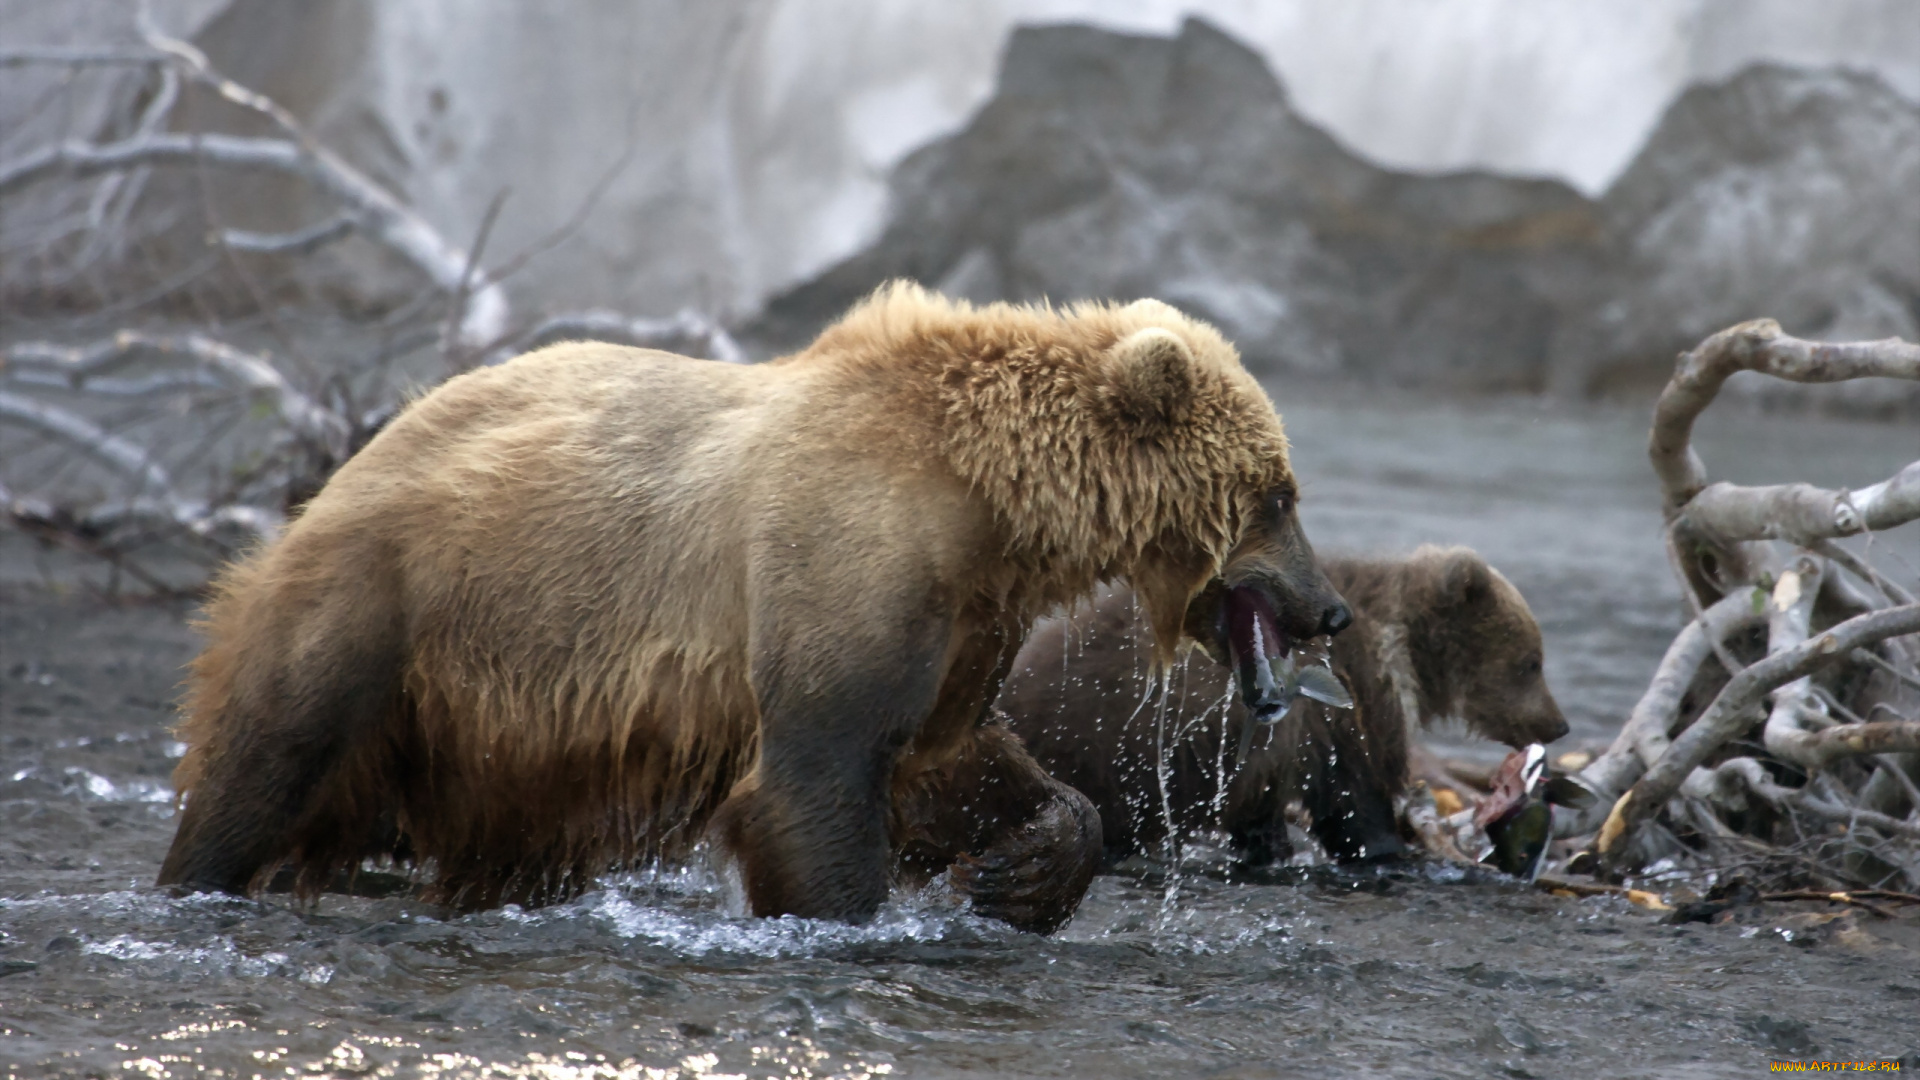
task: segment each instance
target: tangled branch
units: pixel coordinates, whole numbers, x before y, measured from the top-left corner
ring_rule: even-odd
[[[1753,724],[1753,710],[1767,693],[1848,656],[1852,650],[1893,636],[1920,633],[1920,605],[1907,605],[1856,617],[1814,638],[1773,654],[1737,673],[1705,712],[1682,734],[1613,807],[1597,839],[1597,849],[1603,856],[1613,851],[1623,837],[1663,807],[1685,780],[1711,753]]]
[[[1920,840],[1920,789],[1912,772],[1920,746],[1920,723],[1890,706],[1886,685],[1897,695],[1920,687],[1911,649],[1900,639],[1920,632],[1920,610],[1913,593],[1834,540],[1920,520],[1920,461],[1864,488],[1831,490],[1798,483],[1751,487],[1712,482],[1691,442],[1694,423],[1732,374],[1750,370],[1794,382],[1819,383],[1867,377],[1920,379],[1920,346],[1896,339],[1831,345],[1789,337],[1770,319],[1722,330],[1682,356],[1655,409],[1648,451],[1661,487],[1677,574],[1699,616],[1678,634],[1612,748],[1581,770],[1578,780],[1601,797],[1593,809],[1556,816],[1558,836],[1594,835],[1588,853],[1613,873],[1634,869],[1648,857],[1648,826],[1662,818],[1670,835],[1696,834],[1706,843],[1729,841],[1795,813],[1828,823],[1843,822],[1863,853],[1884,850],[1877,837]],[[1713,689],[1706,662],[1717,655],[1728,676],[1695,719],[1682,716],[1682,698]],[[1748,664],[1734,657],[1727,644],[1766,624],[1766,653]],[[1723,756],[1736,741],[1755,739],[1766,754]],[[1879,860],[1914,879],[1920,882],[1920,860]],[[1835,669],[1851,670],[1848,678],[1823,681]],[[1841,771],[1864,781],[1851,791]]]
[[[124,329],[82,343],[20,342],[0,349],[0,427],[26,433],[50,449],[35,475],[19,453],[0,461],[0,520],[116,561],[126,557],[113,536],[136,533],[207,539],[273,536],[290,508],[309,496],[400,407],[408,388],[371,362],[321,371],[308,361],[293,367],[267,351],[239,346],[207,330]],[[317,255],[350,235],[378,245],[418,271],[447,314],[441,330],[424,337],[410,330],[406,350],[438,343],[442,375],[567,338],[591,338],[691,352],[737,364],[747,358],[724,326],[694,311],[652,320],[603,311],[555,315],[516,329],[503,279],[480,262],[486,229],[469,248],[451,242],[418,211],[325,145],[280,103],[219,73],[200,50],[157,29],[142,1],[137,22],[147,48],[141,51],[32,49],[0,53],[0,68],[34,65],[151,66],[161,76],[124,135],[104,142],[70,138],[0,161],[0,200],[39,185],[94,181],[81,264],[100,251],[118,251],[146,177],[157,169],[180,168],[293,178],[322,196],[331,209],[309,224],[276,233],[210,226],[210,237],[228,252],[298,259]],[[183,85],[197,86],[270,122],[268,135],[168,130]],[[221,422],[197,414],[208,402],[246,403],[260,448],[227,454],[233,476],[209,482],[181,465],[223,438]],[[51,486],[70,461],[92,462],[121,487],[117,497],[90,501]],[[115,416],[172,417],[136,434]],[[248,290],[279,333],[279,317],[266,310],[265,293],[247,280]],[[418,303],[400,308],[425,321],[432,310]],[[536,251],[551,247],[580,223],[575,219]],[[217,559],[232,549],[222,539],[210,549]],[[287,352],[300,349],[280,331]]]
[[[72,141],[34,151],[12,162],[0,163],[0,196],[55,174],[84,178],[146,166],[202,163],[242,170],[262,170],[305,179],[345,206],[342,215],[284,237],[227,231],[221,240],[241,250],[261,251],[310,249],[355,231],[395,252],[421,271],[436,286],[450,294],[461,287],[469,261],[466,252],[449,243],[422,218],[329,150],[292,140],[207,133],[162,133],[135,137],[104,145]],[[460,344],[477,350],[492,344],[506,331],[510,310],[503,286],[484,280],[467,285],[468,300],[458,333]]]
[[[1745,369],[1800,383],[1829,383],[1868,377],[1920,379],[1920,346],[1898,339],[1853,343],[1815,343],[1786,335],[1774,319],[1759,319],[1720,331],[1680,357],[1675,373],[1657,402],[1648,449],[1654,470],[1661,483],[1665,504],[1672,511],[1685,506],[1708,485],[1705,465],[1690,446],[1693,423],[1732,375]]]
[[[295,387],[266,358],[247,353],[199,333],[169,335],[123,330],[106,340],[82,347],[65,347],[39,341],[0,350],[0,372],[21,383],[63,386],[68,389],[120,396],[143,396],[159,391],[199,386],[228,386],[261,395],[271,402],[294,433],[340,461],[349,452],[350,424],[336,412],[323,407]],[[144,353],[196,362],[189,371],[126,379],[111,377],[144,358]]]
[[[648,348],[683,347],[726,363],[746,363],[746,354],[724,327],[698,312],[687,309],[668,319],[633,318],[609,311],[593,311],[551,316],[487,354],[484,363],[498,364],[523,352],[565,340],[597,340]]]
[[[1718,602],[1681,630],[1669,647],[1649,685],[1609,749],[1580,772],[1580,782],[1599,797],[1586,810],[1556,808],[1555,834],[1565,837],[1589,834],[1600,826],[1615,801],[1645,773],[1671,746],[1671,733],[1679,717],[1682,700],[1706,661],[1714,655],[1714,643],[1759,624],[1764,618],[1745,595],[1731,595]]]

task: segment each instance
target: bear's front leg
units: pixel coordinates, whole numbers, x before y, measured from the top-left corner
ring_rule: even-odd
[[[717,811],[714,828],[739,865],[751,909],[756,916],[792,915],[860,923],[872,918],[890,890],[892,859],[889,824],[893,771],[900,752],[932,712],[944,672],[952,621],[931,605],[869,603],[865,613],[852,601],[827,602],[807,599],[765,613],[757,630],[767,643],[755,658],[752,680],[760,711],[757,763]],[[841,616],[840,625],[829,629],[810,622],[819,615]]]
[[[944,862],[955,887],[970,898],[974,911],[1030,932],[1050,934],[1074,914],[1099,864],[1102,851],[1101,819],[1093,803],[1082,793],[1047,774],[1003,722],[996,720],[977,726],[955,756],[914,783],[912,793],[899,808],[903,859],[932,871]]]

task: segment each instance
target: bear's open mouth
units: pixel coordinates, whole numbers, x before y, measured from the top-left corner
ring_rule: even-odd
[[[1256,720],[1264,720],[1285,709],[1290,697],[1273,674],[1273,661],[1288,654],[1293,644],[1279,628],[1272,606],[1259,590],[1245,586],[1229,588],[1223,604],[1230,663],[1241,699]]]

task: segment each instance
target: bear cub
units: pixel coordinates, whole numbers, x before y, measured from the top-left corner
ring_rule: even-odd
[[[1325,559],[1325,572],[1352,608],[1354,623],[1331,642],[1330,665],[1355,699],[1351,711],[1299,697],[1281,722],[1254,731],[1245,763],[1236,761],[1249,718],[1225,667],[1191,652],[1166,673],[1163,692],[1149,681],[1150,644],[1131,593],[1121,586],[1103,592],[1089,609],[1038,625],[1019,654],[997,704],[1038,761],[1058,779],[1091,797],[1101,813],[1107,864],[1163,843],[1169,819],[1182,834],[1224,828],[1244,864],[1261,865],[1292,856],[1284,818],[1288,804],[1298,799],[1311,819],[1311,832],[1340,861],[1392,858],[1407,852],[1396,823],[1395,800],[1408,786],[1409,727],[1455,716],[1478,734],[1516,747],[1559,739],[1569,729],[1542,675],[1541,632],[1525,600],[1513,585],[1470,549],[1424,546],[1403,559]]]

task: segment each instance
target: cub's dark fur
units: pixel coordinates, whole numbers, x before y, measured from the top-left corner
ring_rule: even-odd
[[[1568,727],[1541,674],[1542,637],[1519,591],[1469,549],[1424,547],[1404,559],[1331,559],[1323,566],[1353,611],[1355,623],[1331,643],[1331,665],[1355,697],[1350,712],[1298,698],[1286,719],[1253,737],[1253,751],[1237,771],[1235,759],[1247,713],[1233,695],[1228,671],[1204,655],[1191,654],[1172,668],[1165,697],[1149,693],[1150,640],[1130,592],[1121,587],[1100,594],[1089,612],[1043,622],[1029,638],[997,703],[1034,755],[1055,777],[1087,794],[1100,809],[1109,863],[1164,841],[1169,818],[1181,832],[1222,826],[1246,862],[1260,864],[1291,855],[1283,814],[1289,801],[1301,801],[1324,848],[1343,861],[1402,855],[1393,802],[1407,785],[1409,723],[1456,716],[1481,735],[1515,746],[1559,739]],[[1162,771],[1160,745],[1172,747]]]

